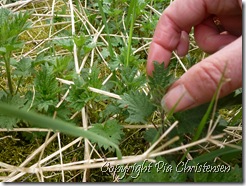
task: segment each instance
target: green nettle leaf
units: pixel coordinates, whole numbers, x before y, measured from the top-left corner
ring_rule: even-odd
[[[92,49],[96,47],[96,43],[95,42],[91,42],[86,45],[84,45],[83,50],[84,50],[84,54],[85,54],[89,53]]]
[[[8,51],[12,51],[16,50],[21,49],[23,48],[25,43],[21,41],[16,42],[18,41],[14,42],[16,43],[10,44],[9,45],[7,44],[5,45],[7,50]]]
[[[117,145],[119,144],[121,139],[124,134],[122,130],[124,128],[115,120],[109,120],[102,124],[101,123],[95,124],[94,124],[92,128],[89,129],[89,131],[91,131],[103,137],[104,137],[110,141],[116,144]],[[99,147],[103,147],[105,150],[110,149],[108,150],[113,151],[116,149],[114,149],[110,146],[107,144],[98,142]]]
[[[152,115],[156,108],[151,102],[149,96],[148,96],[143,93],[137,92],[139,91],[133,92],[133,91],[128,94],[126,92],[122,97],[121,95],[122,100],[118,100],[119,105],[120,103],[120,108],[126,109],[128,111],[129,115],[129,117],[125,120],[126,122],[135,123],[146,123],[149,116],[150,117]]]
[[[99,79],[100,73],[100,68],[98,68],[95,64],[95,66],[91,68],[91,72],[89,73],[87,78],[86,81],[90,84],[88,85],[95,88],[99,88],[99,90],[102,86],[102,82],[100,78]]]
[[[59,131],[69,135],[76,136],[82,136],[89,139],[89,140],[93,140],[100,143],[107,144],[112,147],[115,148],[117,156],[120,160],[122,157],[122,155],[120,150],[118,146],[104,137],[94,133],[94,132],[84,130],[69,123],[61,120],[56,119],[32,112],[27,112],[16,108],[16,107],[8,105],[9,104],[3,103],[5,104],[0,104],[0,112],[10,116],[15,117],[15,116],[20,118],[31,123],[36,126],[41,127],[52,129],[56,131],[58,130]]]
[[[11,117],[4,115],[0,114],[0,128],[4,128],[11,129],[16,126],[18,119],[13,117]]]
[[[35,85],[36,93],[35,99],[35,103],[38,107],[38,110],[41,111],[46,111],[48,110],[50,106],[54,106],[56,104],[57,100],[57,93],[59,92],[58,83],[56,80],[55,76],[54,76],[52,67],[47,64],[43,65],[42,64],[42,68],[38,73],[34,81]]]
[[[69,65],[72,60],[72,57],[70,56],[64,56],[60,57],[60,56],[55,59],[54,68],[54,73],[57,73],[62,76],[66,74],[66,73],[69,69]]]
[[[152,98],[155,104],[159,106],[162,98],[171,84],[175,81],[174,75],[172,73],[171,69],[173,68],[172,65],[176,63],[171,61],[168,67],[166,68],[164,67],[164,63],[159,64],[158,62],[154,62],[154,68],[153,75],[149,77],[149,84],[151,92]]]
[[[200,122],[207,110],[209,105],[208,104],[204,104],[195,108],[180,112],[174,113],[174,118],[179,121],[179,126],[177,129],[179,134],[187,133],[194,134],[196,129],[198,126]]]
[[[62,48],[66,49],[70,52],[74,51],[73,50],[73,43],[72,39],[59,39],[55,40],[52,42],[58,46],[61,46]]]
[[[10,13],[11,13],[9,9],[1,8],[0,9],[0,26],[7,20]]]
[[[79,35],[81,36],[73,36],[74,43],[79,47],[82,47],[85,43],[87,39],[86,38],[84,33],[83,33],[81,34]]]
[[[112,103],[109,104],[108,103],[105,109],[105,110],[102,111],[102,115],[108,118],[111,116],[118,114],[122,114],[122,112],[121,108],[117,107],[119,106]]]
[[[20,76],[24,76],[25,77],[31,75],[31,72],[33,68],[32,67],[32,60],[29,58],[22,58],[16,65],[16,67],[15,74]]]
[[[4,47],[0,47],[0,54],[3,55],[7,52],[6,48]]]
[[[144,139],[148,142],[152,144],[160,137],[160,131],[159,131],[154,128],[151,128],[147,130],[144,132]]]
[[[93,99],[92,93],[88,90],[88,83],[81,77],[77,77],[79,78],[74,79],[74,85],[71,85],[71,89],[70,90],[69,95],[66,100],[70,102],[70,106],[76,110],[77,111],[81,110],[85,105],[88,102]]]
[[[177,129],[179,134],[186,133],[194,134],[199,124],[206,112],[209,106],[209,103],[206,103],[195,108],[179,112],[173,114],[174,118],[179,121],[179,126]],[[240,93],[236,95],[235,96],[235,91],[227,96],[218,100],[217,108],[217,112],[220,109],[235,106],[241,104],[242,104],[242,94]]]
[[[20,43],[17,42],[17,41],[19,34],[30,27],[30,22],[27,22],[28,19],[30,15],[31,14],[27,12],[25,13],[21,13],[23,12],[13,14],[13,13],[8,10],[4,9],[5,8],[0,8],[0,36],[1,40],[0,41],[0,45],[1,47],[5,46],[7,47],[8,45],[9,51],[7,52],[10,52],[15,49],[19,49],[20,47]]]
[[[101,52],[101,53],[104,58],[108,58],[106,57],[110,56],[110,54],[107,48],[103,48]]]
[[[140,73],[138,75],[138,71],[140,71],[135,67],[124,67],[121,71],[121,79],[122,83],[126,86],[128,90],[138,90],[146,81],[146,77],[144,76]]]
[[[240,167],[237,165],[235,165],[229,172],[225,172],[221,173],[222,172],[217,173],[209,172],[196,172],[194,175],[194,181],[197,182],[214,182],[219,183],[234,182],[243,182],[242,168],[238,168]]]
[[[12,96],[5,96],[7,95],[2,96],[0,100],[0,104],[5,103],[10,104],[8,105],[13,105],[17,108],[26,110],[25,105],[27,101],[25,98],[21,97],[17,94],[17,95],[10,97]],[[11,117],[7,115],[0,113],[0,128],[4,128],[11,129],[16,126],[17,122],[18,122],[18,118],[14,117]]]

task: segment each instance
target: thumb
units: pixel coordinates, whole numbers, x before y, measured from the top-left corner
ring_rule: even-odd
[[[185,110],[199,105],[207,102],[211,100],[218,87],[221,78],[224,71],[224,78],[228,79],[223,85],[220,92],[220,98],[227,95],[236,89],[242,87],[242,36],[236,40],[222,49],[198,63],[191,68],[178,80],[170,87],[167,93],[162,100],[162,105],[165,110],[170,110],[177,104],[174,112]]]

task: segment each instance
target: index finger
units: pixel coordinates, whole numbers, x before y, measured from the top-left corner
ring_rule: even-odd
[[[192,27],[199,24],[211,14],[221,15],[226,14],[228,15],[238,11],[240,1],[222,0],[186,0],[175,0],[163,13],[158,22],[149,51],[147,63],[147,73],[151,76],[153,69],[153,61],[164,62],[166,66],[168,65],[172,52],[182,43],[181,34],[183,32],[189,33]]]

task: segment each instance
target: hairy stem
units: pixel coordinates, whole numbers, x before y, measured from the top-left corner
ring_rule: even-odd
[[[13,88],[11,76],[10,63],[10,57],[8,56],[4,56],[4,60],[6,69],[7,76],[8,86],[10,95],[13,96],[13,91],[14,93]]]
[[[128,41],[127,51],[126,66],[129,66],[130,57],[131,53],[131,46],[133,33],[133,29],[136,16],[136,12],[135,7],[136,9],[136,3],[133,3],[133,7],[132,11],[133,10],[132,14],[130,29]]]

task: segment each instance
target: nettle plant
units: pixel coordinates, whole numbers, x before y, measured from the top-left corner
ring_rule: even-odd
[[[14,59],[12,55],[14,51],[20,50],[24,46],[24,42],[19,39],[19,35],[30,27],[30,22],[27,21],[30,16],[30,13],[13,13],[7,9],[1,8],[0,11],[0,73],[1,78],[0,85],[0,103],[7,103],[11,105],[15,105],[18,109],[19,108],[27,109],[27,99],[20,94],[20,89],[31,74],[32,66],[31,59],[28,58]],[[17,119],[12,117],[8,117],[0,113],[0,121],[1,119],[0,127],[11,128],[17,124]]]
[[[142,135],[144,142],[150,146],[156,143],[175,121],[179,122],[178,127],[176,127],[158,144],[156,153],[167,147],[166,143],[171,140],[171,148],[180,147],[183,143],[194,142],[207,136],[211,128],[211,121],[217,124],[212,133],[219,134],[228,126],[236,126],[242,119],[242,93],[240,89],[221,99],[217,99],[220,87],[223,83],[223,76],[217,92],[211,102],[189,110],[177,113],[170,112],[166,113],[160,104],[163,96],[172,83],[177,79],[175,75],[177,61],[173,58],[168,67],[164,69],[164,64],[154,63],[153,77],[146,77],[143,68],[145,61],[141,56],[133,53],[133,34],[135,21],[144,9],[146,3],[139,0],[130,1],[127,16],[125,22],[129,28],[129,37],[126,43],[110,37],[110,33],[120,28],[118,16],[122,10],[118,9],[115,0],[111,3],[98,0],[93,6],[98,8],[106,33],[108,41],[108,47],[102,42],[96,42],[82,30],[77,35],[72,35],[65,30],[59,36],[68,37],[64,39],[55,39],[47,42],[46,46],[52,46],[48,49],[33,58],[18,57],[17,59],[13,57],[13,52],[20,51],[25,43],[20,40],[20,35],[30,27],[30,13],[13,13],[6,9],[0,8],[0,73],[1,77],[0,84],[0,128],[11,128],[20,126],[35,126],[52,129],[73,136],[84,136],[97,145],[96,147],[101,151],[122,157],[121,143],[125,138],[127,133],[123,125],[142,125],[153,124],[154,128],[143,130]],[[214,174],[210,173],[186,173],[178,174],[174,172],[163,175],[155,169],[140,174],[137,179],[133,179],[135,172],[130,173],[121,181],[154,182],[181,182],[185,181],[206,182],[228,181],[235,182],[242,181],[242,169],[240,163],[236,160],[240,159],[242,152],[240,141],[237,146],[229,145],[225,148],[213,148],[210,153],[198,146],[187,148],[185,153],[175,153],[165,156],[157,156],[156,161],[166,162],[174,167],[190,153],[194,158],[192,163],[201,163],[208,162],[212,164],[217,164],[213,160],[217,157],[234,167],[229,173]],[[95,60],[93,66],[87,64],[79,73],[75,72],[75,54],[80,60],[97,47],[101,47],[101,56],[109,61],[107,68],[99,63],[99,59]],[[85,108],[90,118],[91,127],[87,131],[78,127],[81,119],[73,113],[78,113]],[[221,118],[221,112],[232,107],[241,110],[235,114],[232,120],[228,121]],[[117,99],[92,91],[92,88],[103,91],[118,94]],[[186,59],[187,67],[191,67],[197,60],[187,55]],[[67,54],[62,56],[56,55],[58,49],[66,50]],[[109,70],[111,74],[109,81],[104,81],[104,73],[108,73]],[[94,15],[89,15],[90,22],[98,21]],[[112,22],[107,21],[107,15],[113,16]],[[145,24],[146,29],[152,29],[153,26]],[[73,51],[76,44],[77,51]]]

